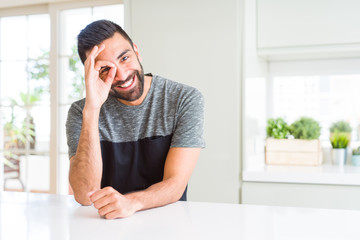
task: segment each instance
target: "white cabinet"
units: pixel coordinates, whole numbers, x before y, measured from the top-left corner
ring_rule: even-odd
[[[328,164],[324,164],[319,166],[313,167],[269,165],[261,166],[256,165],[247,167],[243,172],[242,197],[242,203],[247,204],[273,205],[282,206],[310,207],[323,208],[348,209],[353,209],[360,210],[360,168],[349,165],[341,167]]]
[[[310,58],[319,57],[323,58],[330,57],[347,57],[360,56],[360,33],[359,29],[360,19],[360,1],[354,0],[290,0],[257,0],[257,46],[259,54],[269,58],[283,56],[287,55],[291,58],[297,58],[296,55],[301,55]]]
[[[360,186],[336,185],[305,184],[285,183],[257,182],[244,182],[242,186],[242,204],[249,204],[279,206],[306,207],[315,208],[343,209],[360,210]]]

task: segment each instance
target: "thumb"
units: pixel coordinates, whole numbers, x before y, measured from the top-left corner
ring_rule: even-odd
[[[87,193],[87,196],[90,198],[97,190],[98,189],[94,189],[92,190]]]

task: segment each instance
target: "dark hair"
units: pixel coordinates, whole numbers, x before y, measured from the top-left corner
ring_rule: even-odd
[[[79,34],[77,38],[78,40],[78,53],[83,64],[86,59],[86,52],[92,49],[94,46],[99,44],[105,40],[112,37],[116,32],[120,33],[131,45],[133,48],[133,42],[124,30],[117,24],[108,20],[99,20],[91,23],[84,28]]]

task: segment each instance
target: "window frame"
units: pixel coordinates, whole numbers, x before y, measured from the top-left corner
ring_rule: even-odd
[[[50,101],[50,129],[49,164],[50,168],[49,170],[50,182],[49,192],[53,194],[66,194],[60,189],[64,189],[62,181],[60,178],[61,172],[67,170],[62,167],[62,163],[59,159],[60,153],[59,145],[61,136],[59,132],[60,116],[59,114],[60,110],[60,73],[59,69],[60,65],[59,58],[60,51],[59,46],[61,26],[61,21],[60,17],[61,11],[79,8],[94,7],[117,4],[124,4],[124,18],[125,30],[130,24],[130,20],[129,16],[130,8],[130,0],[99,0],[87,1],[77,0],[70,2],[66,2],[59,0],[50,0],[42,4],[38,4],[35,0],[33,6],[26,2],[27,6],[19,6],[19,4],[13,3],[13,5],[3,7],[0,3],[0,19],[4,17],[18,16],[38,14],[49,14],[50,22],[50,54],[49,59]],[[3,164],[0,164],[0,192],[3,191]]]

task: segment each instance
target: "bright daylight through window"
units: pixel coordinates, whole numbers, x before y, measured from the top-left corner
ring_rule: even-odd
[[[5,137],[0,138],[0,155],[4,170],[3,179],[4,189],[16,191],[50,192],[50,163],[57,167],[57,193],[68,194],[68,170],[69,162],[64,127],[68,109],[71,103],[84,97],[84,89],[83,66],[77,55],[77,34],[90,22],[100,19],[109,19],[124,27],[124,10],[122,4],[110,5],[65,9],[58,12],[60,18],[53,18],[48,14],[40,14],[4,17],[0,17],[0,134]],[[51,130],[58,129],[54,138],[60,140],[57,155],[50,154]],[[51,42],[59,46],[56,62],[51,62],[52,67],[50,70],[50,56]],[[50,26],[54,26],[49,19],[57,19],[55,32],[58,38],[50,40],[51,32]],[[56,68],[57,78],[51,79],[49,71]],[[51,112],[55,110],[59,119],[53,119]],[[57,87],[55,92],[49,91],[54,83]],[[54,98],[51,97],[50,93],[58,96]],[[57,126],[51,125],[57,122]],[[53,99],[57,99],[55,103]]]
[[[325,140],[329,140],[329,127],[336,121],[342,120],[350,123],[352,130],[352,141],[359,141],[360,127],[360,97],[358,91],[360,88],[360,75],[333,75],[311,76],[304,76],[274,77],[273,82],[273,116],[286,118],[287,122],[293,122],[302,116],[309,116],[319,121],[322,128],[320,139]]]
[[[0,19],[0,66],[1,72],[0,76],[1,122],[1,132],[4,137],[0,145],[1,155],[4,165],[4,186],[6,190],[20,190],[49,191],[49,148],[50,128],[49,75],[50,23],[49,14],[24,16],[6,17]]]

